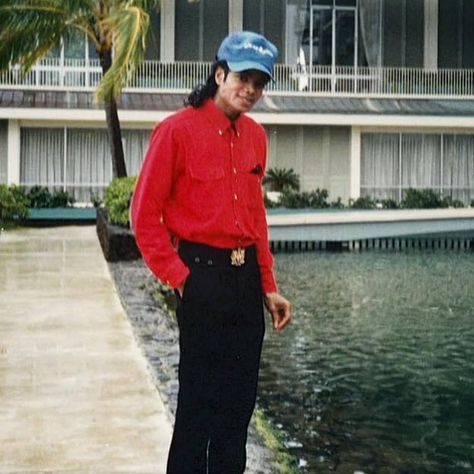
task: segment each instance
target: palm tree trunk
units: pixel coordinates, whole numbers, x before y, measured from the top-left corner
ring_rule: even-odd
[[[106,115],[106,119],[110,150],[112,159],[113,177],[115,178],[126,177],[127,174],[122,141],[122,136],[120,122],[118,117],[117,104],[115,97],[111,96],[104,99],[104,107]],[[108,51],[100,55],[100,59],[103,75],[110,69],[112,62],[111,52]]]

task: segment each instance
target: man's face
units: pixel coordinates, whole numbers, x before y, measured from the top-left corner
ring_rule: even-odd
[[[215,77],[218,88],[217,92],[214,98],[215,104],[219,108],[232,120],[236,119],[240,114],[250,111],[262,95],[265,86],[269,79],[267,75],[260,71],[254,70],[250,70],[242,72],[229,72],[226,78],[224,69],[218,67]]]

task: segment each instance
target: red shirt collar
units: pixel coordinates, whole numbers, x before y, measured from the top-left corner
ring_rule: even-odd
[[[240,136],[242,130],[241,123],[241,116],[234,122],[229,119],[222,110],[217,107],[212,99],[208,99],[202,108],[202,109],[206,117],[216,129],[218,134],[222,136],[227,131],[234,130],[237,136]]]

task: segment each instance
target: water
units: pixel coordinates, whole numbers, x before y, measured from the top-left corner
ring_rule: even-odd
[[[302,473],[448,474],[474,473],[474,256],[472,252],[429,251],[404,253],[374,252],[278,254],[276,260],[281,292],[291,298],[294,309],[294,323],[284,334],[275,334],[268,326],[261,371],[259,404],[284,437],[291,452],[299,459]]]

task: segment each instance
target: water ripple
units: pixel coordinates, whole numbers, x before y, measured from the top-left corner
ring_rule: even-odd
[[[294,309],[294,323],[283,335],[267,331],[262,364],[259,403],[280,429],[293,453],[305,462],[299,464],[301,472],[333,473],[454,474],[471,472],[474,455],[474,294],[471,283],[474,279],[474,261],[471,253],[434,251],[404,254],[392,252],[280,254],[276,260],[282,292],[291,298]]]

